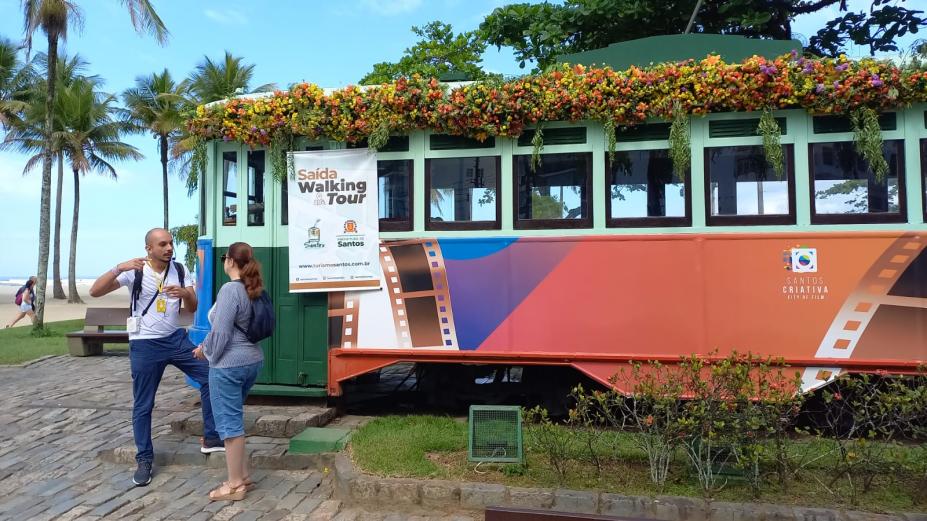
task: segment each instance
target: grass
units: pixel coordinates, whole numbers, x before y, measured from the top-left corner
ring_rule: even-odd
[[[83,329],[83,320],[64,321],[47,323],[48,336],[32,336],[32,326],[27,326],[5,329],[0,329],[0,365],[18,364],[48,355],[59,355],[68,353],[67,344],[65,334],[72,331]],[[127,344],[114,344],[103,346],[108,349],[119,350],[127,350]]]
[[[359,429],[351,439],[350,452],[358,467],[371,474],[390,477],[409,477],[488,482],[527,487],[560,487],[647,496],[664,495],[702,497],[702,493],[682,453],[677,454],[667,485],[661,490],[651,483],[646,458],[636,447],[629,432],[598,431],[601,435],[592,437],[600,455],[598,469],[585,446],[585,434],[560,428],[572,440],[566,457],[567,475],[561,480],[537,445],[530,426],[525,427],[526,464],[522,465],[476,464],[467,462],[467,422],[446,417],[424,416],[390,416],[376,419]],[[731,477],[714,499],[728,501],[755,501],[796,505],[887,512],[926,511],[925,505],[917,503],[916,491],[921,485],[918,475],[900,470],[897,466],[881,474],[871,490],[855,502],[847,484],[842,480],[829,487],[832,474],[828,460],[821,458],[795,479],[787,489],[781,488],[770,474],[759,498],[755,498],[748,484],[741,478]],[[828,441],[811,439],[795,442],[794,450],[813,458],[825,452]],[[902,447],[900,458],[920,457],[916,447]]]

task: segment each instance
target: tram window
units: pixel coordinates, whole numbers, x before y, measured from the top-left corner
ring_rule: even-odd
[[[281,225],[288,226],[288,184],[287,179],[283,179],[280,184],[281,184]],[[323,150],[324,147],[315,145],[317,146],[307,146],[303,149],[306,151],[312,151]]]
[[[903,143],[900,139],[883,142],[883,154],[889,166],[889,170],[882,179],[877,179],[865,159],[859,155],[853,142],[811,143],[809,153],[810,171],[813,192],[811,196],[812,222],[825,224],[834,223],[899,222],[905,221],[904,194]]]
[[[924,221],[927,222],[927,139],[922,139],[920,142],[921,166],[922,180],[923,209],[924,213]]]
[[[615,153],[613,161],[606,158],[607,185],[606,215],[609,226],[683,226],[691,224],[688,174],[681,180],[674,174],[672,162],[666,149],[621,151]]]
[[[248,161],[248,190],[247,203],[248,209],[247,222],[248,226],[264,226],[265,204],[264,184],[265,176],[265,151],[250,151],[247,153]]]
[[[237,223],[237,190],[238,186],[237,163],[237,152],[232,151],[222,152],[223,185],[223,211],[222,220],[223,226],[235,226]]]
[[[500,222],[498,192],[501,159],[497,156],[485,156],[481,157],[469,157],[430,159],[426,161],[426,191],[429,195],[429,200],[426,206],[426,229],[434,230],[451,229],[497,229]]]
[[[513,157],[515,182],[515,229],[540,228],[578,228],[591,227],[592,213],[589,198],[591,193],[592,161],[592,153],[562,153],[541,155],[541,162],[533,171],[531,167],[532,155],[517,155]]]
[[[705,149],[706,191],[706,205],[710,210],[707,220],[708,225],[740,225],[795,224],[793,147],[784,144],[784,170],[780,179],[768,163],[761,146],[710,147]]]
[[[411,199],[412,187],[413,160],[379,160],[377,164],[378,175],[379,219],[380,231],[412,231],[412,203]]]

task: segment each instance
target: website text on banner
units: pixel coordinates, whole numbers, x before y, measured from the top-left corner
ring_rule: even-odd
[[[295,174],[288,177],[289,245],[289,292],[310,292],[377,289],[381,287],[382,269],[379,261],[377,179],[376,152],[365,149],[345,150],[294,152],[292,157]]]

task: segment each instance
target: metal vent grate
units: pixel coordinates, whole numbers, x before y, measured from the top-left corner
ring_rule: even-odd
[[[757,137],[760,118],[750,118],[748,119],[731,119],[713,120],[709,122],[709,138],[715,138],[746,137]],[[779,126],[781,135],[787,134],[787,123],[786,118],[778,117],[775,119]]]
[[[521,409],[517,406],[474,406],[469,409],[468,456],[468,461],[485,462],[518,463],[523,462],[523,444],[521,414]]]

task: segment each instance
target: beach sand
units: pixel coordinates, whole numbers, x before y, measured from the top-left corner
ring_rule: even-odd
[[[84,319],[87,307],[128,307],[129,297],[128,288],[122,288],[101,298],[93,298],[89,296],[90,282],[81,282],[77,284],[78,293],[84,302],[83,304],[70,304],[65,300],[56,300],[51,298],[52,292],[51,280],[49,281],[44,319],[46,323],[67,320]],[[19,286],[7,285],[0,285],[0,329],[15,318],[18,314],[18,308],[13,301]],[[31,322],[28,317],[24,317],[14,327],[30,326]],[[65,293],[67,293],[67,284],[65,283]]]

